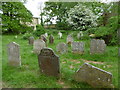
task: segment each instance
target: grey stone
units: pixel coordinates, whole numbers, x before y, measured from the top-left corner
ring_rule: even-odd
[[[94,39],[92,39],[90,45],[90,54],[100,53],[104,53],[106,48],[106,45],[104,40]]]
[[[46,46],[45,42],[41,39],[38,39],[34,41],[33,50],[33,51],[35,54],[39,54],[42,48],[46,47]]]
[[[111,88],[113,87],[112,82],[112,74],[111,73],[98,68],[89,64],[86,63],[82,65],[79,70],[75,73],[74,78],[75,80],[79,82],[83,82],[87,83],[93,87],[98,88],[108,88],[106,87]]]
[[[82,39],[83,35],[83,32],[81,30],[78,34],[77,32],[77,39]]]
[[[49,48],[43,48],[40,53],[38,57],[39,66],[40,68],[40,72],[46,75],[50,76],[59,77],[60,71],[60,66],[59,57],[58,56],[54,54],[53,50]]]
[[[29,44],[32,45],[33,45],[34,41],[34,37],[32,36],[30,37],[29,38]]]
[[[19,45],[17,43],[13,42],[12,42],[8,44],[8,64],[11,66],[21,66],[21,61],[20,56]]]
[[[62,54],[67,52],[68,48],[66,44],[64,43],[59,43],[56,47],[57,52],[60,52]]]
[[[45,35],[41,35],[40,38],[41,39],[46,43],[47,43],[47,39]]]
[[[54,43],[54,39],[53,35],[50,35],[49,39],[49,43],[52,44]]]
[[[74,40],[71,34],[67,36],[67,44],[71,44]]]
[[[83,54],[84,52],[84,42],[72,42],[71,46],[72,48],[72,52],[75,53]]]

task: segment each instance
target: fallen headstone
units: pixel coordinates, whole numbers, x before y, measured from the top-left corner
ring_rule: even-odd
[[[79,82],[83,82],[87,83],[93,87],[96,88],[112,88],[113,87],[112,82],[112,74],[108,72],[98,68],[87,63],[84,63],[76,73],[75,72],[74,79]]]

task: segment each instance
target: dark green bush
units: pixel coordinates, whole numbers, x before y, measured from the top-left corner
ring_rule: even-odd
[[[42,25],[38,25],[37,24],[36,29],[33,33],[35,36],[39,36],[45,33],[45,30]]]
[[[29,32],[26,33],[21,37],[26,40],[27,39],[31,36],[32,36],[32,33],[27,33]]]

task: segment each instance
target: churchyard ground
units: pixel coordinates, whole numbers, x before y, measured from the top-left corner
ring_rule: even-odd
[[[81,41],[85,42],[85,53],[81,55],[79,54],[74,54],[71,52],[71,48],[69,44],[68,47],[68,53],[62,54],[61,54],[56,51],[56,47],[58,43],[62,42],[66,43],[66,41],[67,33],[63,33],[63,35],[62,39],[58,39],[58,37],[57,32],[48,31],[49,36],[52,33],[54,37],[54,44],[49,44],[49,40],[47,41],[47,45],[48,47],[53,49],[56,54],[60,57],[60,72],[61,74],[59,80],[58,78],[50,77],[43,75],[39,72],[38,59],[37,55],[33,53],[33,46],[28,44],[28,40],[25,40],[21,37],[24,35],[19,35],[18,34],[16,39],[15,37],[16,35],[3,35],[2,38],[2,82],[3,88],[88,88],[92,87],[85,83],[80,83],[76,82],[73,78],[74,73],[79,69],[81,65],[85,63],[85,62],[95,66],[99,68],[112,73],[113,77],[113,81],[112,81],[115,88],[119,87],[118,86],[118,47],[116,46],[107,46],[107,48],[105,54],[95,54],[91,55],[90,52],[90,39],[81,40],[77,40],[77,39],[75,36],[74,39],[76,41]],[[20,45],[21,66],[22,67],[12,67],[8,66],[7,46],[8,42],[9,43],[14,41]],[[35,39],[38,39],[40,37],[35,37]]]

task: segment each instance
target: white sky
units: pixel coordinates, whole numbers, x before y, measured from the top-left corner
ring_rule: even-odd
[[[25,3],[25,7],[29,10],[30,10],[34,17],[39,17],[40,13],[39,7],[41,6],[44,7],[45,6],[44,3],[45,2],[49,0],[28,0],[26,4]]]

